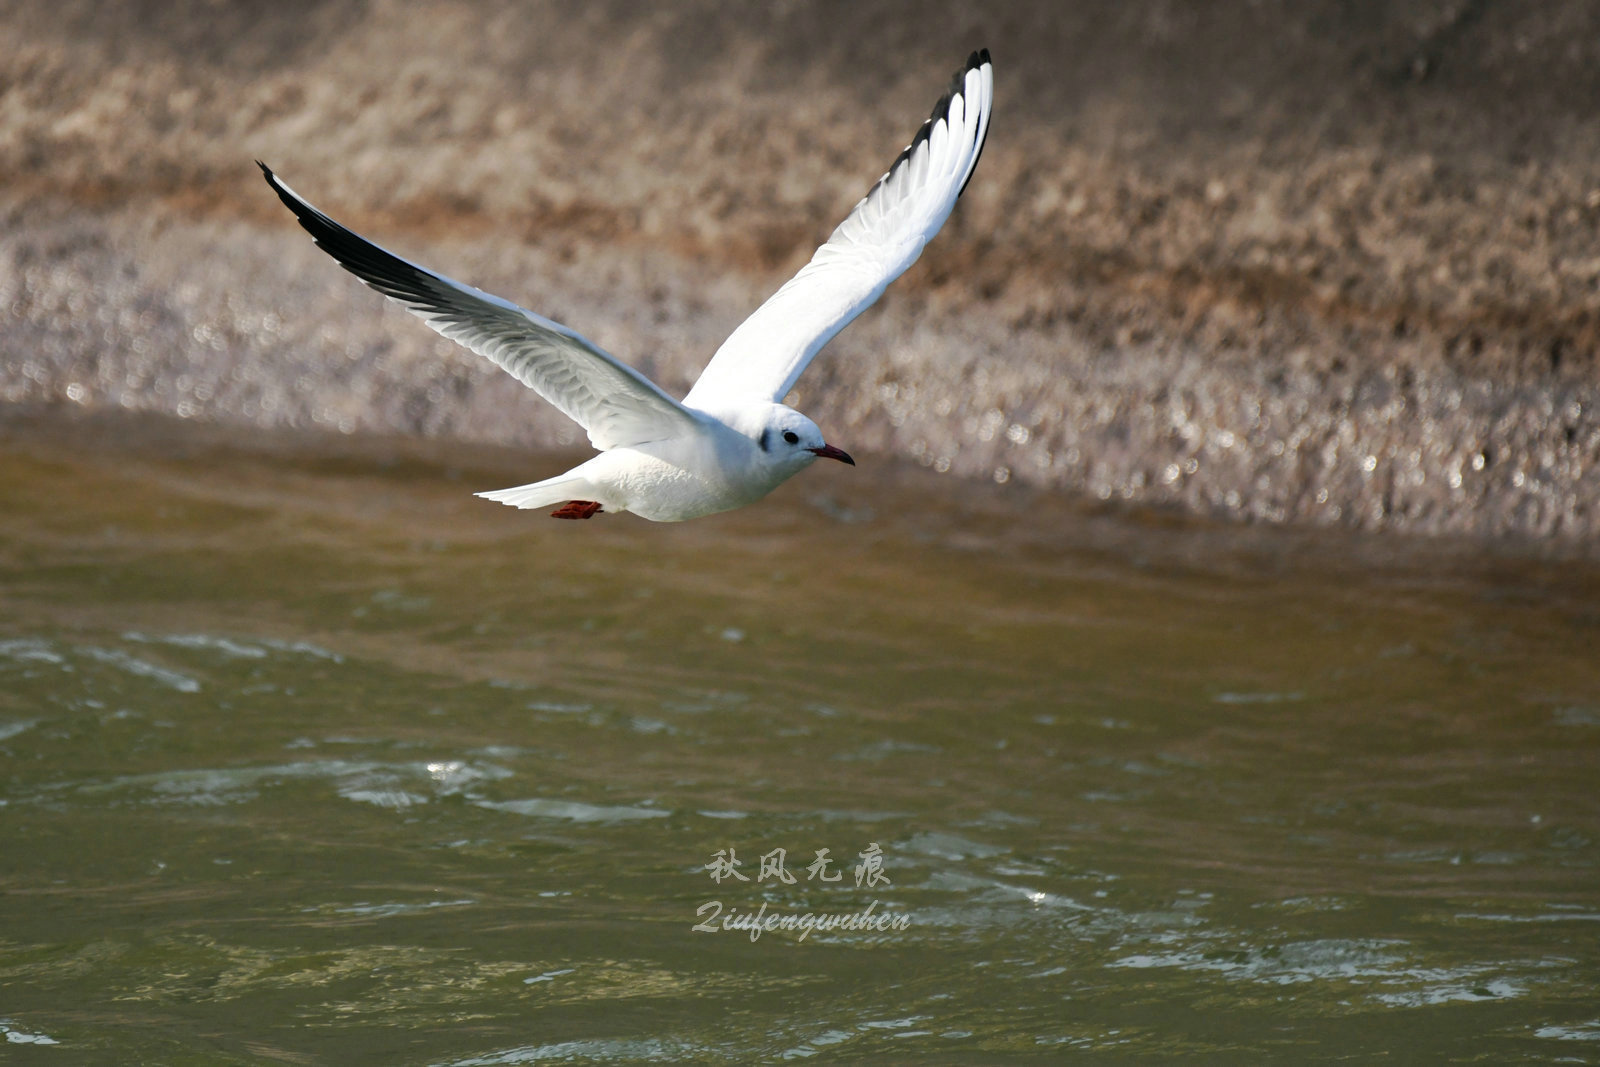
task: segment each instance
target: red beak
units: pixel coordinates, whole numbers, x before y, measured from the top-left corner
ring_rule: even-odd
[[[833,459],[854,466],[855,462],[849,454],[838,448],[830,445],[825,445],[821,447],[808,449],[811,452],[819,457]]]

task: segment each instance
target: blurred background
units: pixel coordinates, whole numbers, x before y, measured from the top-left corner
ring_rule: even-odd
[[[0,1028],[6,1063],[751,1063],[808,1058],[987,1064],[1095,1053],[1133,1062],[1521,1062],[1583,1059],[1600,1046],[1600,556],[1600,4],[1477,0],[995,3],[253,3],[0,0]],[[681,392],[730,330],[803,263],[906,143],[970,50],[992,48],[998,96],[989,146],[959,208],[917,265],[810,366],[796,400],[861,466],[817,465],[756,506],[677,525],[619,516],[566,524],[471,497],[562,471],[586,451],[579,429],[515,381],[361,286],[311,243],[260,178],[256,157],[329,213],[400,253],[567,323]],[[744,915],[894,914],[900,931],[695,932],[708,900]],[[776,848],[797,875],[825,848],[844,872],[877,848],[888,885],[755,879]],[[704,865],[731,848],[753,881],[713,883]]]
[[[575,445],[577,430],[507,377],[385,306],[312,248],[251,165],[258,156],[322,208],[396,251],[572,325],[676,390],[685,390],[723,336],[809,256],[904,144],[968,50],[986,44],[996,57],[997,109],[988,151],[960,207],[918,266],[827,350],[801,382],[799,401],[844,446],[970,478],[1061,487],[1091,498],[1170,504],[1208,514],[1377,528],[1584,538],[1600,524],[1600,241],[1600,11],[1583,1],[1509,5],[1484,0],[1004,3],[313,3],[8,1],[0,50],[0,397],[11,405],[133,410],[224,424],[435,436],[518,446]]]

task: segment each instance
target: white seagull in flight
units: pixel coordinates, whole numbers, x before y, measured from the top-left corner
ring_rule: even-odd
[[[569,520],[625,510],[654,521],[680,521],[740,507],[758,500],[820,457],[855,464],[847,453],[827,443],[813,420],[781,403],[816,353],[914,263],[949,215],[972,174],[984,145],[992,104],[992,64],[987,48],[971,55],[912,142],[805,266],[730,335],[681,403],[572,329],[402,259],[342,227],[298,195],[258,161],[267,181],[320,247],[369,286],[402,304],[439,333],[490,359],[583,426],[599,455],[558,476],[531,484],[477,495],[523,509],[563,504],[552,516]]]

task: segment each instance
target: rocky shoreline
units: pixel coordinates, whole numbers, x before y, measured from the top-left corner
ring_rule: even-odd
[[[1600,118],[1600,14],[1577,2],[1510,11],[1484,3],[1421,3],[1361,16],[1340,4],[1148,3],[1014,6],[980,17],[957,5],[796,5],[767,12],[701,2],[645,14],[628,5],[230,5],[226,8],[20,3],[0,55],[0,402],[146,410],[217,423],[424,435],[526,447],[573,446],[577,430],[502,374],[384,305],[311,247],[254,173],[259,155],[311,200],[395,250],[571,324],[679,392],[734,325],[797,267],[887,163],[968,47],[986,42],[997,56],[997,125],[979,172],[947,229],[881,303],[833,342],[801,381],[799,403],[849,450],[904,457],[947,473],[1262,521],[1581,540],[1600,532]]]

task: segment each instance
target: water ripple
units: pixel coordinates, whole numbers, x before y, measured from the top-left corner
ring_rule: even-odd
[[[538,798],[506,801],[477,801],[479,807],[523,815],[567,820],[583,823],[611,823],[647,819],[665,818],[670,815],[670,811],[660,809],[629,806],[602,806],[580,802]]]

